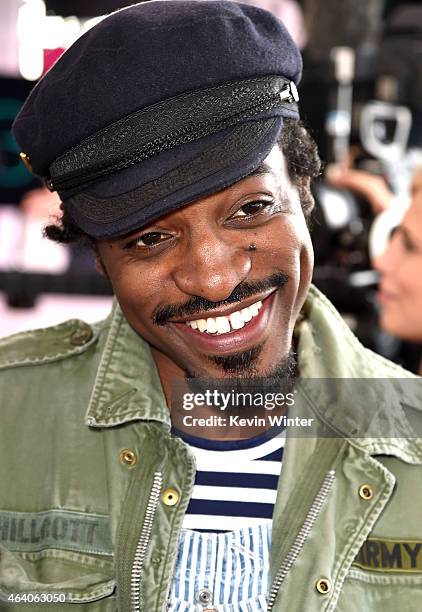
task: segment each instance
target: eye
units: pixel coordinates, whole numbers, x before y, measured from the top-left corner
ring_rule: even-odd
[[[251,217],[260,213],[271,206],[273,203],[272,201],[256,200],[244,204],[230,217],[231,219],[240,218],[244,218]]]
[[[135,247],[148,249],[162,244],[172,237],[171,235],[161,232],[147,232],[135,238],[126,244],[125,248],[128,249]]]
[[[415,246],[412,241],[411,241],[407,235],[403,235],[402,237],[402,241],[404,248],[407,252],[412,252],[416,250]]]
[[[410,253],[417,251],[417,245],[413,242],[411,238],[408,234],[405,228],[401,226],[397,226],[397,227],[393,229],[390,235],[390,240],[397,236],[399,241],[399,243],[405,252]]]

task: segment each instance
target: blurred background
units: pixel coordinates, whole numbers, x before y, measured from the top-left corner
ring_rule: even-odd
[[[398,223],[408,205],[411,177],[422,164],[422,2],[404,0],[244,0],[274,12],[283,20],[303,52],[304,76],[300,89],[302,116],[317,142],[324,163],[322,176],[314,183],[316,210],[312,231],[316,259],[314,282],[334,303],[352,329],[365,345],[414,371],[418,371],[421,357],[421,344],[392,336],[380,326],[377,293],[378,275],[370,260],[383,252],[392,228]],[[31,176],[19,159],[19,150],[10,133],[10,126],[23,101],[37,81],[72,43],[107,13],[133,3],[120,0],[1,0],[0,9],[0,337],[30,328],[48,326],[76,316],[91,322],[107,316],[111,302],[111,289],[106,279],[97,273],[91,257],[86,253],[54,244],[42,238],[42,230],[47,221],[59,213],[59,200]]]

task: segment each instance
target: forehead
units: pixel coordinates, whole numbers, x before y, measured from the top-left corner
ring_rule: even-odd
[[[287,171],[286,160],[284,155],[279,145],[280,144],[275,144],[268,155],[264,160],[258,167],[258,168],[251,172],[249,176],[259,175],[266,174],[273,174],[281,179],[286,178],[287,180]]]
[[[411,235],[418,243],[422,245],[422,182],[417,190],[412,189],[412,202],[405,215],[403,221],[402,226],[406,228]]]
[[[415,174],[412,181],[412,186],[411,190],[413,198],[415,198],[418,194],[419,196],[422,189],[422,166]]]

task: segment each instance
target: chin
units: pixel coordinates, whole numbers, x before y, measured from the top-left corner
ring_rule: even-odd
[[[408,342],[418,343],[422,342],[422,329],[416,328],[409,329],[409,326],[403,326],[403,316],[398,317],[398,318],[386,315],[382,315],[380,319],[380,325],[383,330],[392,336],[400,340]]]

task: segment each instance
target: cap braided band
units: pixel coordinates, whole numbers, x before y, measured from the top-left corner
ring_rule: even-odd
[[[276,109],[285,109],[289,116],[298,116],[298,95],[294,83],[279,76],[271,76],[231,82],[204,90],[198,90],[177,96],[137,111],[113,123],[90,136],[55,160],[49,167],[50,177],[45,177],[50,191],[74,189],[104,176],[134,165],[146,159],[177,146],[193,141],[228,128]]]

